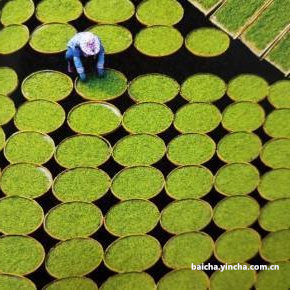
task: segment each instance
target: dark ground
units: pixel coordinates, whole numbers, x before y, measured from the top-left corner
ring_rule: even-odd
[[[174,55],[163,58],[149,58],[138,52],[133,46],[125,52],[115,55],[106,57],[106,67],[112,68],[122,71],[130,81],[138,75],[148,73],[163,73],[171,76],[181,83],[188,77],[195,73],[206,72],[212,73],[221,77],[227,82],[236,75],[243,73],[253,73],[265,78],[270,84],[284,77],[281,73],[265,61],[261,61],[244,46],[239,40],[231,42],[230,48],[224,55],[214,58],[202,58],[193,56],[184,47]],[[0,66],[10,66],[17,72],[20,83],[27,76],[33,72],[44,69],[52,69],[66,72],[66,63],[62,54],[51,56],[42,55],[33,51],[27,44],[22,50],[9,56],[0,56]],[[185,37],[191,30],[201,27],[213,25],[198,10],[185,0],[178,0],[184,6],[185,14],[183,20],[176,26]],[[36,284],[39,289],[54,279],[45,272],[44,263],[37,271],[28,276]],[[97,282],[99,287],[110,275],[115,274],[106,268],[103,263],[98,268],[88,276]],[[118,201],[110,192],[95,203],[105,215],[108,209]],[[42,228],[31,235],[42,243],[47,252],[56,242],[44,232]],[[160,261],[147,271],[157,281],[170,270]],[[46,212],[58,203],[50,191],[45,195],[37,200]],[[112,236],[102,227],[93,237],[102,243],[104,249],[116,238]],[[67,112],[75,105],[83,101],[74,91],[68,98],[60,103]],[[74,135],[65,123],[61,128],[51,135],[57,144],[67,136]],[[133,103],[125,92],[123,96],[111,102],[123,112]],[[163,246],[170,236],[158,225],[150,234],[156,237]],[[122,168],[111,159],[102,168],[112,177]],[[163,191],[152,201],[162,210],[171,200]],[[83,16],[72,23],[79,32],[94,24]],[[164,157],[156,166],[166,175],[175,167]],[[134,17],[123,24],[135,35],[142,27]],[[203,230],[212,236],[214,240],[223,232],[212,222]],[[204,199],[214,206],[223,197],[213,189]],[[127,133],[121,128],[106,137],[112,145]],[[223,164],[215,155],[212,160],[205,164],[214,174]],[[227,132],[220,126],[209,134],[217,143]],[[64,169],[58,165],[52,160],[45,165],[52,173],[54,177]],[[178,96],[168,104],[174,112],[187,102]],[[172,125],[170,129],[160,135],[167,143],[178,134]],[[11,95],[17,106],[25,101],[19,88]],[[232,101],[225,97],[215,103],[221,111]],[[8,137],[16,130],[12,121],[3,127]],[[26,24],[32,32],[40,23],[33,17]],[[261,174],[268,170],[258,158],[253,163],[259,170]],[[251,194],[262,206],[266,202],[259,195],[257,191]],[[256,264],[267,264],[257,255],[249,263]],[[256,132],[264,142],[269,139],[261,128]],[[0,166],[2,170],[8,163],[0,151]],[[267,113],[271,110],[271,106],[266,99],[261,103]],[[264,237],[266,233],[256,223],[252,226]],[[208,262],[212,264],[220,264],[213,256]],[[142,0],[132,0],[136,5]],[[36,5],[40,0],[34,0]]]

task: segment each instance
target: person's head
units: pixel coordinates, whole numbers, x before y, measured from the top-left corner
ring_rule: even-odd
[[[83,32],[80,39],[80,47],[83,52],[86,56],[90,56],[98,54],[100,50],[100,42],[99,40],[93,33],[89,32]]]

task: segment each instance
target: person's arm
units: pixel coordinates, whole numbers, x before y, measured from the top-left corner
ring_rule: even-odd
[[[81,80],[85,80],[86,78],[85,70],[84,69],[83,65],[81,61],[81,52],[79,48],[75,48],[73,52],[73,59],[75,67],[79,76]]]
[[[105,55],[105,51],[103,45],[101,44],[99,53],[98,58],[97,67],[98,75],[102,77],[104,75],[104,71]]]

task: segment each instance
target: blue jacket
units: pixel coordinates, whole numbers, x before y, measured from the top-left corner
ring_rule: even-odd
[[[80,48],[80,39],[82,32],[81,32],[77,34],[68,42],[66,54],[66,59],[69,61],[73,60],[76,69],[78,74],[79,74],[82,79],[85,79],[85,72],[81,59],[82,57],[86,57]],[[100,40],[100,50],[96,57],[98,59],[95,67],[99,74],[103,74],[105,58],[105,51],[103,46]]]

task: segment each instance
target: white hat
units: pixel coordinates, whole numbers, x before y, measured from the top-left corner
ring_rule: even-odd
[[[81,34],[80,41],[80,47],[83,52],[88,55],[95,55],[99,53],[100,49],[100,42],[97,36],[90,32],[84,32]]]

